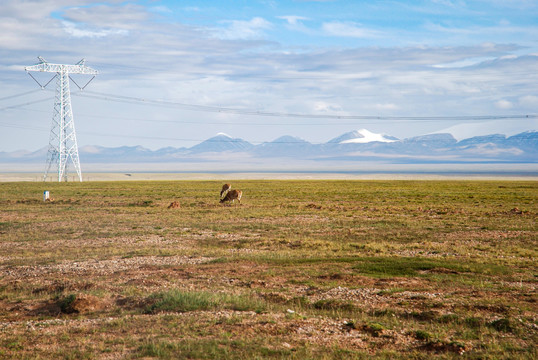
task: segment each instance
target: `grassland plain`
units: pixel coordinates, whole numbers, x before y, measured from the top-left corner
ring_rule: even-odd
[[[151,181],[60,183],[0,182],[0,358],[37,359],[123,358],[254,359],[369,359],[531,359],[537,357],[538,328],[537,215],[538,184],[533,181],[290,181],[234,180],[231,186],[244,191],[242,204],[222,205],[217,202],[222,181]],[[54,201],[43,203],[42,192],[48,189]],[[167,208],[172,201],[180,202],[180,208]]]

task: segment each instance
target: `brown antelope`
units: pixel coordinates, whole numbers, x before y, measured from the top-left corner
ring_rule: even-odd
[[[220,198],[223,199],[230,190],[231,189],[231,185],[229,184],[224,184],[220,193]]]
[[[235,199],[237,199],[240,205],[241,203],[242,191],[240,190],[231,190],[226,193],[226,195],[220,201],[220,203],[223,203],[227,201],[231,201],[233,203]]]

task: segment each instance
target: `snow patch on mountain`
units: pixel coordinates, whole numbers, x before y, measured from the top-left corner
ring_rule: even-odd
[[[534,118],[527,118],[529,119],[506,120],[507,119],[487,121],[475,123],[465,123],[454,125],[444,129],[432,133],[449,133],[459,141],[461,140],[479,136],[486,136],[493,133],[492,129],[495,129],[495,132],[509,136],[515,135],[531,129],[538,129],[538,119]]]
[[[382,142],[388,143],[393,142],[397,140],[396,138],[388,137],[382,134],[374,133],[366,129],[362,129],[345,134],[344,137],[341,137],[338,142],[340,144],[349,144],[353,143],[355,144],[359,143]]]

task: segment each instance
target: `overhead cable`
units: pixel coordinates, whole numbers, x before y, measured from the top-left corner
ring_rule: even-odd
[[[54,99],[54,97],[50,97],[42,99],[19,104],[0,108],[0,111],[3,111],[13,109],[30,105],[42,102],[48,101]]]
[[[34,90],[25,92],[8,96],[0,98],[0,101],[6,100],[10,99],[27,95],[37,92],[41,91],[41,89],[36,89]]]
[[[129,103],[138,103],[157,106],[172,107],[176,107],[193,111],[221,113],[258,116],[275,117],[304,118],[313,119],[337,119],[360,120],[414,120],[418,121],[423,120],[427,121],[438,120],[465,120],[469,121],[480,120],[523,119],[521,118],[538,118],[537,114],[498,115],[458,116],[389,116],[367,115],[348,115],[326,114],[312,114],[290,113],[261,111],[249,109],[241,109],[193,104],[183,103],[164,100],[158,100],[103,93],[90,91],[73,94],[79,96],[109,101]]]

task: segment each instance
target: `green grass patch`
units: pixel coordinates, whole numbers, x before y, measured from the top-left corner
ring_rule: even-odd
[[[304,347],[296,349],[292,349],[286,348],[281,345],[277,346],[266,344],[264,339],[247,340],[237,339],[186,339],[181,341],[159,340],[148,340],[137,348],[132,358],[184,359],[213,359],[217,360],[236,359],[297,359],[312,358],[313,353],[310,349]]]
[[[414,333],[414,337],[419,340],[426,341],[430,340],[434,337],[428,332],[423,330],[416,330]]]
[[[349,312],[357,309],[356,305],[348,301],[344,301],[333,299],[328,299],[326,300],[321,300],[317,301],[312,304],[313,308],[317,309],[326,310],[332,310],[345,311]]]
[[[399,276],[408,277],[425,275],[421,272],[438,270],[443,272],[447,269],[453,272],[454,275],[462,273],[487,274],[497,275],[502,274],[506,275],[511,273],[510,269],[501,265],[481,263],[465,262],[454,260],[436,259],[417,257],[365,257],[356,259],[356,264],[352,266],[354,270],[361,274],[377,277],[392,277]]]
[[[508,332],[513,333],[511,332],[516,332],[516,327],[513,321],[507,318],[502,318],[493,321],[487,324],[490,327],[498,331],[503,332]]]
[[[188,292],[174,289],[172,290],[151,295],[147,300],[152,304],[145,308],[145,313],[172,312],[186,312],[207,310],[224,309],[243,311],[250,311],[263,312],[266,308],[266,303],[247,295],[233,295],[222,293],[198,292]]]

